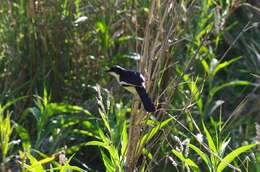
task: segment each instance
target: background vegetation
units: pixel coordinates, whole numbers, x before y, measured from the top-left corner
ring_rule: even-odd
[[[260,171],[260,148],[258,144],[260,140],[260,94],[259,90],[260,76],[260,4],[258,0],[109,0],[3,0],[0,4],[0,153],[0,171],[103,171],[227,171]],[[140,106],[139,100],[123,90],[105,71],[115,64],[131,69],[138,70],[147,78],[147,89],[158,110],[155,114],[147,114]]]

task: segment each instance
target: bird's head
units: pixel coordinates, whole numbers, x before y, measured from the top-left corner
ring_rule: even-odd
[[[125,69],[117,65],[116,66],[112,66],[107,72],[112,75],[119,75],[123,72],[122,71],[126,70]]]

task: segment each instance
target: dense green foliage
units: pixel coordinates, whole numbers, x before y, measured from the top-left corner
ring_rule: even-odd
[[[161,0],[142,0],[136,1],[124,0],[73,0],[5,0],[0,2],[0,152],[0,171],[31,171],[35,172],[48,171],[129,171],[128,167],[129,146],[132,142],[130,137],[132,114],[137,113],[147,116],[137,124],[142,129],[133,151],[136,157],[135,168],[139,171],[207,171],[213,172],[230,171],[260,171],[260,119],[260,87],[260,3],[256,0]],[[148,79],[147,90],[159,110],[153,114],[146,114],[135,106],[133,96],[123,90],[105,71],[114,64],[141,71]]]

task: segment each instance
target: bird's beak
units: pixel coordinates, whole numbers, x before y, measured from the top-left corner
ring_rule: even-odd
[[[107,73],[111,72],[110,68],[109,70],[106,70]]]

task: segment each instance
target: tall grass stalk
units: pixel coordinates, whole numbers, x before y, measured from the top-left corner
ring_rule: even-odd
[[[171,57],[170,53],[173,42],[177,37],[176,33],[179,21],[177,10],[180,6],[177,2],[170,0],[165,1],[161,5],[159,0],[152,0],[150,6],[144,32],[144,37],[140,62],[139,63],[139,71],[144,74],[146,81],[146,87],[157,108],[157,110],[154,115],[159,119],[163,115],[171,102],[174,90],[174,85],[176,77],[169,73],[174,64],[174,58]],[[130,120],[129,131],[129,140],[126,159],[127,165],[127,171],[133,171],[136,167],[137,162],[141,154],[140,144],[138,144],[144,133],[141,132],[142,128],[145,127],[144,121],[149,118],[150,114],[146,113],[140,105],[139,97],[135,97]],[[183,10],[180,15],[186,15]]]

